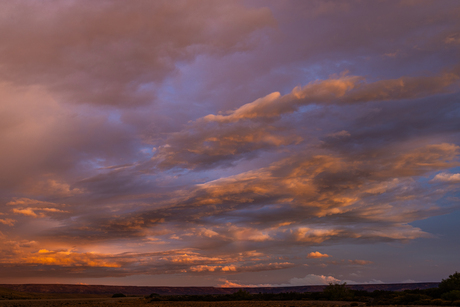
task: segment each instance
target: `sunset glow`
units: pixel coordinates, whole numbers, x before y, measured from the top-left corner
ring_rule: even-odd
[[[164,286],[291,286],[327,284],[331,282],[364,283],[437,282],[460,268],[460,4],[458,0],[332,1],[251,1],[143,1],[99,0],[27,1],[2,1],[0,13],[0,283],[53,283]]]

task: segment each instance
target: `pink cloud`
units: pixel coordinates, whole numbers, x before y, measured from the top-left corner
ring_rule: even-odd
[[[455,183],[459,183],[460,181],[460,173],[452,174],[443,172],[438,174],[431,180],[434,182],[438,182]]]

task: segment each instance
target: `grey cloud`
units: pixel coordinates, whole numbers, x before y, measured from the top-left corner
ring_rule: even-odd
[[[372,153],[356,162],[350,157],[323,155],[306,157],[299,155],[274,164],[270,167],[199,185],[191,189],[176,191],[172,200],[153,210],[142,209],[133,214],[107,215],[103,218],[93,218],[89,217],[52,231],[55,238],[72,238],[77,241],[86,242],[127,238],[135,239],[152,236],[169,243],[173,235],[181,245],[199,247],[204,250],[226,250],[235,242],[246,241],[249,249],[269,249],[280,244],[286,249],[301,245],[331,244],[337,242],[353,242],[358,243],[386,241],[405,241],[429,235],[420,229],[406,224],[416,220],[451,212],[455,207],[439,207],[435,202],[453,189],[434,192],[425,190],[414,180],[414,176],[422,176],[458,165],[458,146],[447,144],[435,144],[413,149],[401,148],[391,154],[385,152],[380,155]]]
[[[226,115],[208,115],[192,123],[179,132],[173,133],[165,140],[166,144],[158,148],[150,164],[153,168],[157,167],[162,170],[174,168],[199,169],[213,168],[217,166],[228,167],[240,159],[250,159],[256,157],[259,152],[299,144],[307,138],[302,131],[298,131],[293,127],[287,126],[280,120],[280,116],[298,111],[300,106],[312,104],[326,104],[359,103],[387,100],[399,100],[437,94],[437,93],[451,90],[448,86],[458,87],[455,83],[459,77],[453,73],[446,73],[439,76],[403,78],[392,80],[384,80],[368,83],[364,82],[363,78],[355,76],[344,76],[313,82],[301,88],[296,88],[289,94],[282,96],[278,93],[273,93],[250,103],[244,105]]]
[[[431,180],[434,182],[443,182],[455,184],[460,182],[460,175],[459,173],[453,174],[443,172],[438,174]]]
[[[268,9],[246,9],[238,3],[218,4],[214,2],[192,1],[182,1],[172,4],[166,1],[137,1],[127,7],[123,1],[100,1],[96,3],[90,1],[64,2],[46,1],[42,3],[20,1],[2,4],[3,17],[0,23],[1,38],[3,46],[0,56],[1,66],[0,79],[22,85],[39,84],[62,95],[64,100],[82,103],[123,106],[133,106],[153,101],[155,97],[155,88],[167,74],[173,72],[177,61],[189,61],[200,53],[225,53],[250,48],[250,34],[267,26],[274,26],[275,22]]]
[[[338,73],[349,70],[352,75],[360,75],[368,77],[373,80],[396,79],[402,76],[418,76],[454,66],[458,64],[458,45],[446,45],[444,41],[446,37],[458,31],[458,7],[455,1],[447,1],[440,5],[430,0],[422,4],[404,4],[398,1],[385,1],[377,3],[364,3],[357,1],[350,1],[346,3],[314,1],[304,2],[300,1],[292,5],[274,1],[263,3],[269,6],[279,22],[278,36],[274,39],[260,43],[258,49],[236,56],[222,58],[203,59],[190,69],[201,71],[200,75],[189,78],[189,82],[194,82],[194,87],[200,88],[196,104],[204,100],[209,101],[204,106],[212,105],[211,113],[241,107],[241,101],[252,101],[273,91],[288,92],[296,85],[306,84],[316,79],[325,79],[332,73]],[[384,56],[392,53],[396,56]]]

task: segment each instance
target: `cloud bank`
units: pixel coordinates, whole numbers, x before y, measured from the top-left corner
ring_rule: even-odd
[[[128,7],[120,1],[39,2],[18,1],[0,4],[0,145],[0,280],[12,282],[71,282],[146,285],[297,285],[336,282],[397,282],[407,279],[437,281],[459,263],[452,245],[456,226],[440,220],[454,218],[458,212],[460,159],[459,124],[460,62],[459,55],[460,11],[456,1],[382,1],[377,3],[314,1],[296,3],[273,1],[237,1],[229,3],[210,1],[138,1]],[[437,242],[437,253],[422,253],[423,242]],[[409,257],[413,267],[404,264]]]

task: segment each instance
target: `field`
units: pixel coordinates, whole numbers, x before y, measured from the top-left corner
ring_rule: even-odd
[[[115,298],[105,295],[83,294],[70,294],[56,293],[52,294],[46,293],[30,293],[11,290],[10,289],[0,288],[0,307],[48,307],[71,306],[119,306],[132,307],[136,306],[155,307],[196,307],[200,306],[207,307],[241,307],[245,306],[264,307],[322,307],[348,307],[351,302],[329,302],[307,301],[233,301],[211,302],[174,302],[168,301],[152,302],[142,296],[138,296]]]
[[[6,306],[11,307],[32,307],[85,306],[121,306],[182,307],[241,307],[245,306],[264,307],[349,307],[362,307],[366,306],[365,302],[335,301],[315,300],[311,300],[307,297],[297,297],[296,300],[288,296],[279,296],[282,294],[274,294],[275,300],[270,300],[272,296],[266,300],[255,300],[256,295],[252,295],[253,300],[243,301],[238,299],[247,299],[238,296],[238,294],[252,296],[247,292],[243,291],[237,292],[231,295],[222,295],[223,298],[234,298],[234,300],[214,301],[199,301],[200,296],[159,296],[158,294],[147,296],[133,294],[123,297],[114,297],[110,294],[94,293],[50,293],[26,292],[9,289],[4,287],[0,287],[0,307]],[[422,295],[413,293],[421,290],[412,290],[408,292],[384,292],[387,298],[391,298],[395,303],[390,307],[394,307],[398,304],[403,303],[406,297],[410,297],[415,304],[420,302],[424,303],[425,307],[429,307],[422,299]],[[446,301],[439,299],[427,300],[435,303],[439,301],[444,304]],[[176,301],[184,298],[186,299],[191,298],[197,301]],[[460,306],[459,304],[447,304],[450,305]]]
[[[342,307],[347,307],[351,304],[348,302],[340,302],[284,301],[237,301],[215,302],[150,302],[142,297],[129,297],[125,298],[76,298],[54,299],[4,300],[0,300],[0,306],[19,307],[47,307],[70,306],[119,306],[132,307],[136,306],[165,307],[242,307],[246,306],[263,307]]]

